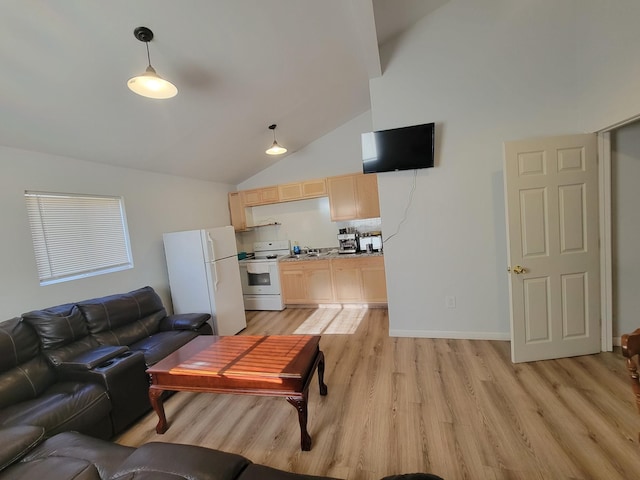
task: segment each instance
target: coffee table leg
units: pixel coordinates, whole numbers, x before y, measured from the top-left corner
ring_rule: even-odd
[[[297,409],[298,413],[301,434],[301,449],[308,452],[311,448],[311,438],[307,430],[307,393],[305,392],[302,397],[287,397],[287,401]]]
[[[163,390],[155,388],[149,388],[149,396],[150,402],[154,410],[158,416],[159,420],[156,427],[156,431],[159,435],[165,433],[168,428],[162,399]]]
[[[325,360],[323,352],[319,351],[318,355],[319,359],[317,370],[318,370],[319,390],[321,395],[327,395],[327,387],[324,381]]]

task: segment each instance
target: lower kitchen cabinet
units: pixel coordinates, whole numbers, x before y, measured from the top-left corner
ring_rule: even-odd
[[[371,257],[364,259],[360,266],[362,278],[362,299],[364,302],[379,303],[387,303],[387,297],[386,280],[384,264],[384,259],[381,255],[377,257]]]
[[[367,257],[336,259],[331,259],[332,277],[336,301],[340,303],[387,303],[386,280],[384,266],[384,260],[382,256],[375,256]]]
[[[383,256],[372,256],[370,257],[334,258],[323,260],[302,260],[287,262],[280,262],[279,266],[284,304],[295,305],[330,303],[387,303],[387,297]]]
[[[307,289],[307,298],[313,303],[325,303],[333,301],[333,295],[331,281],[331,274],[328,261],[316,261],[321,262],[325,265],[309,265],[304,274],[304,279]]]
[[[283,299],[285,304],[312,304],[333,302],[333,295],[331,281],[331,273],[329,260],[312,260],[310,261],[280,262],[279,266],[280,270],[281,284]]]
[[[355,259],[334,259],[332,262],[332,279],[334,287],[335,297],[336,302],[347,303],[358,302],[362,300],[362,277],[361,270],[359,266],[361,260]]]

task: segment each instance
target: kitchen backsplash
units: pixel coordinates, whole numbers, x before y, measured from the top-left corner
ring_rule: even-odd
[[[252,243],[259,241],[281,240],[286,239],[290,240],[292,245],[295,241],[302,247],[319,248],[334,247],[338,246],[337,236],[339,228],[354,227],[360,232],[367,232],[381,229],[381,222],[379,218],[338,222],[331,221],[330,216],[329,202],[327,197],[260,206],[252,208],[253,221],[255,225],[265,225],[271,223],[277,223],[281,225],[273,225],[256,228],[251,231],[236,234],[238,251],[252,252]]]

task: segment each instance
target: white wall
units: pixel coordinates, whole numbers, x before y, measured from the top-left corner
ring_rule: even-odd
[[[605,125],[640,112],[638,57],[640,38],[635,33],[640,12],[640,2],[621,0],[610,10],[611,3],[594,0],[553,1],[549,0],[451,0],[382,49],[383,76],[370,81],[374,130],[433,121],[437,122],[437,163],[435,169],[418,171],[416,191],[409,210],[409,218],[395,238],[384,245],[389,297],[390,330],[393,335],[478,338],[509,338],[507,268],[503,192],[503,142],[532,137],[573,133]],[[380,174],[379,183],[383,229],[388,233],[404,214],[413,172]],[[456,296],[456,309],[445,308],[446,296]]]
[[[640,123],[635,123],[612,132],[612,216],[613,250],[613,295],[614,337],[631,332],[640,327],[640,296],[638,292],[640,265],[640,224],[638,210],[640,203],[640,190],[637,186],[640,182]]]
[[[278,162],[239,185],[238,190],[357,172],[362,171],[360,134],[371,130],[371,116],[369,111],[350,121],[301,150],[288,155]],[[252,211],[254,225],[280,221],[281,226],[260,228],[253,231],[237,235],[239,250],[251,251],[253,241],[287,239],[298,242],[301,247],[306,246],[313,248],[337,247],[337,237],[338,229],[345,225],[345,222],[331,222],[328,199],[322,198],[255,207]],[[377,228],[363,226],[363,229],[372,230]]]
[[[171,309],[170,296],[162,240],[162,232],[229,225],[227,192],[233,190],[232,186],[97,164],[74,159],[8,148],[0,146],[0,234],[2,241],[0,252],[0,321],[34,309],[115,293],[124,292],[147,285],[154,287],[161,296],[167,307]],[[114,195],[124,196],[134,263],[134,269],[46,286],[39,286],[24,197],[24,190]]]

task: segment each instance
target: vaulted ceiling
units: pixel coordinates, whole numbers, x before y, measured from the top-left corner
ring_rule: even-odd
[[[74,0],[6,0],[0,6],[0,145],[96,162],[234,184],[239,183],[280,159],[263,153],[273,140],[268,124],[277,123],[277,141],[294,152],[370,108],[369,77],[380,74],[377,47],[447,1],[441,0],[319,0],[120,0],[98,1]],[[143,72],[147,65],[146,47],[133,36],[133,29],[139,26],[151,27],[156,37],[149,44],[151,63],[160,75],[178,86],[178,96],[167,100],[152,100],[135,95],[125,86],[128,79]]]

